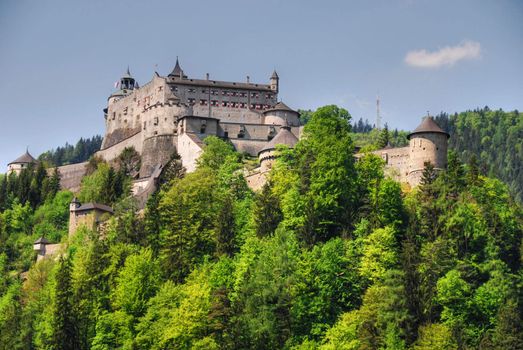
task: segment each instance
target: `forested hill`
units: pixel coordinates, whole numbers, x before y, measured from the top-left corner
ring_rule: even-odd
[[[58,166],[83,162],[88,160],[92,155],[100,149],[103,139],[99,134],[90,138],[81,138],[74,146],[67,143],[63,146],[58,147],[55,149],[47,151],[41,154],[38,159],[45,162],[50,166]]]
[[[135,214],[136,208],[129,196],[132,167],[128,157],[120,156],[114,168],[100,160],[92,162],[89,175],[84,178],[79,196],[81,202],[102,201],[115,207],[114,214],[105,225],[103,235],[81,228],[70,238],[67,232],[68,205],[74,194],[56,189],[56,175],[50,178],[40,165],[24,169],[20,175],[0,176],[0,249],[0,349],[100,350],[111,349],[159,350],[164,349],[278,349],[301,350],[375,349],[404,350],[523,349],[523,274],[522,261],[523,209],[511,199],[507,186],[497,179],[482,176],[475,162],[462,163],[456,153],[450,153],[447,171],[437,172],[427,164],[420,187],[404,192],[400,184],[385,176],[383,159],[368,153],[356,162],[353,155],[354,142],[347,111],[330,105],[313,112],[295,149],[280,148],[267,185],[258,193],[251,192],[242,173],[245,161],[229,142],[209,135],[195,171],[187,174],[175,153],[162,176],[160,190],[151,196],[143,213]],[[52,243],[62,242],[63,250],[60,255],[37,262],[31,244],[43,234]]]
[[[449,147],[457,152],[461,159],[465,161],[475,156],[483,172],[492,177],[496,177],[507,183],[512,193],[519,202],[523,203],[523,115],[516,110],[511,112],[506,112],[502,110],[491,110],[487,107],[450,115],[443,113],[437,116],[436,120],[439,125],[452,135],[449,141]]]

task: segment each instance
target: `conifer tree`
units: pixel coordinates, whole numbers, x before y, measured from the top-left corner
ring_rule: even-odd
[[[390,142],[390,135],[387,122],[386,124],[385,122],[384,128],[380,131],[378,142],[378,146],[380,149],[386,147]]]
[[[272,193],[271,182],[267,182],[262,188],[262,189],[256,196],[256,200],[253,215],[256,233],[258,237],[264,237],[273,234],[283,217],[282,214],[278,197]]]
[[[235,224],[233,200],[232,196],[230,194],[226,194],[219,214],[217,218],[216,231],[216,252],[218,256],[225,255],[230,257],[234,254],[235,246]]]
[[[79,343],[76,320],[73,302],[73,294],[71,284],[71,268],[69,259],[62,256],[59,262],[59,266],[56,277],[55,296],[55,300],[53,310],[53,332],[52,341],[56,349],[67,350],[75,350],[79,348]]]

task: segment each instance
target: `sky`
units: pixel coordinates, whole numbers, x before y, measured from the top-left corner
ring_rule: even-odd
[[[189,77],[204,78],[207,72],[215,80],[244,81],[249,74],[252,82],[267,83],[274,68],[280,76],[280,99],[294,109],[315,109],[326,104],[335,104],[347,109],[356,121],[360,118],[376,121],[376,99],[379,94],[382,119],[391,128],[413,130],[427,112],[434,115],[442,111],[453,113],[488,105],[492,109],[523,110],[523,0],[360,0],[344,1],[268,0],[258,1],[244,0],[146,1],[0,0],[0,170],[28,149],[35,157],[47,150],[104,132],[103,110],[117,80],[129,66],[132,74],[142,86],[157,72],[166,76],[172,69],[178,55],[182,68]]]

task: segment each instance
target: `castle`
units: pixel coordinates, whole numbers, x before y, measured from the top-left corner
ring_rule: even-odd
[[[447,161],[448,139],[450,135],[441,129],[431,117],[428,116],[424,118],[419,126],[406,137],[409,139],[409,146],[403,147],[393,148],[389,145],[382,149],[372,152],[382,157],[385,162],[386,174],[398,181],[404,183],[408,183],[411,187],[415,187],[420,183],[426,162],[430,162],[436,171],[440,171],[447,168]],[[361,157],[361,154],[357,154],[356,157]]]
[[[298,113],[278,100],[279,80],[278,74],[274,70],[267,84],[249,82],[249,77],[243,82],[231,82],[211,80],[208,73],[204,79],[189,78],[182,69],[177,59],[174,69],[165,77],[155,72],[150,82],[140,87],[128,70],[117,84],[118,89],[108,97],[107,106],[104,110],[105,133],[101,149],[95,154],[109,162],[113,162],[126,147],[133,147],[141,156],[142,162],[138,177],[133,181],[133,194],[143,200],[155,189],[154,182],[175,150],[180,154],[183,166],[190,172],[196,168],[196,162],[203,149],[203,140],[211,134],[230,141],[239,152],[258,157],[260,164],[258,168],[246,173],[246,180],[251,188],[258,189],[265,181],[265,176],[274,162],[276,145],[284,144],[292,148],[298,141],[302,132]],[[415,186],[419,183],[425,162],[431,162],[436,169],[446,169],[448,134],[439,128],[432,118],[428,117],[409,135],[409,146],[398,148],[387,147],[374,152],[385,160],[388,174],[397,180]],[[86,162],[59,167],[62,187],[75,191],[79,190],[81,179],[85,174]],[[34,158],[26,154],[9,165],[10,171],[18,171],[28,162],[34,162]]]

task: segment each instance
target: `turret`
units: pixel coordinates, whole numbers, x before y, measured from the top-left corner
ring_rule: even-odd
[[[274,70],[271,77],[270,78],[270,86],[272,91],[278,92],[279,88],[279,77],[276,71],[277,70]]]
[[[18,175],[23,169],[28,167],[32,164],[36,164],[36,159],[26,150],[25,154],[24,154],[8,164],[8,168],[7,173],[8,175],[14,172]]]
[[[186,79],[187,77],[184,73],[179,63],[178,57],[177,56],[175,66],[171,73],[168,76],[168,77],[178,79]]]
[[[439,127],[431,116],[427,116],[413,132],[408,135],[409,143],[409,163],[407,180],[411,186],[417,186],[420,182],[426,162],[430,162],[434,167],[438,171],[446,169],[447,165],[447,151],[449,134],[444,131]]]
[[[258,154],[260,165],[262,172],[265,172],[270,170],[276,158],[276,145],[285,145],[292,149],[298,141],[298,139],[291,131],[290,126],[282,126],[279,131],[276,135]]]
[[[109,104],[133,91],[133,90],[138,89],[138,84],[135,80],[131,75],[128,67],[126,72],[114,86],[119,89],[112,94],[111,94],[109,98]]]
[[[264,116],[264,124],[270,125],[291,126],[299,126],[299,113],[293,110],[284,103],[280,101],[272,108],[263,112]]]

